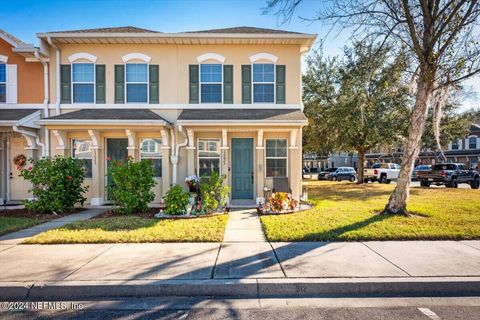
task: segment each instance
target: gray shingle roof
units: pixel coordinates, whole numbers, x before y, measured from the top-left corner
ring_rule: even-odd
[[[17,121],[22,119],[30,115],[35,112],[39,111],[39,109],[0,109],[0,121]]]
[[[157,114],[147,109],[82,109],[80,110],[71,112],[48,118],[46,119],[51,120],[116,120],[160,120],[167,121]]]
[[[189,31],[185,33],[232,33],[263,34],[301,34],[301,33],[289,31],[273,29],[263,28],[252,27],[244,26],[239,26],[241,27],[222,28],[218,29],[214,29],[195,31]]]
[[[189,109],[183,110],[178,119],[183,121],[210,120],[216,121],[221,120],[241,120],[272,121],[306,121],[307,119],[302,111],[293,109],[221,109],[221,107],[218,109]]]
[[[99,28],[85,29],[73,30],[57,31],[47,32],[50,33],[159,33],[161,32],[157,31],[146,29],[130,26],[122,26],[120,27],[113,27]]]

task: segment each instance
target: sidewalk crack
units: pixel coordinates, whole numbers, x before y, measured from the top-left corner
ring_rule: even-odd
[[[113,243],[112,245],[109,245],[106,249],[102,251],[98,254],[96,255],[91,259],[81,266],[74,270],[61,280],[64,280],[68,278],[70,276],[84,267],[104,253],[114,247]]]
[[[212,270],[210,277],[210,279],[214,279],[215,271],[219,256],[221,248],[223,244],[224,243],[220,243],[217,253],[214,264]]]
[[[272,250],[276,260],[279,265],[282,272],[285,278],[287,278],[287,277],[286,273],[274,248],[271,242],[269,240],[268,242]]]
[[[366,243],[362,242],[359,243],[361,243],[373,252],[391,264],[397,268],[402,271],[406,274],[411,277],[413,277],[413,275],[412,275],[402,268],[385,257],[378,252],[373,249],[374,248],[369,247]]]

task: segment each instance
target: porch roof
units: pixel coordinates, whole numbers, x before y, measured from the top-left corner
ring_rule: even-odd
[[[304,125],[308,124],[308,120],[301,110],[289,109],[220,109],[187,109],[183,110],[178,119],[178,124],[210,124],[215,123],[228,125],[228,123],[237,124],[245,124],[245,125],[262,123],[263,124],[285,124]]]
[[[53,124],[70,124],[74,125],[93,124],[101,125],[106,124],[115,124],[119,125],[124,124],[153,125],[161,125],[170,126],[169,122],[159,115],[147,109],[82,109],[79,110],[39,120],[38,123],[46,125]]]
[[[14,109],[0,109],[0,126],[22,126],[36,128],[39,126],[34,125],[33,121],[40,118],[41,113],[41,109],[18,109],[12,108]]]

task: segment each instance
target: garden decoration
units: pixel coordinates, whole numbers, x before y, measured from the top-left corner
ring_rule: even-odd
[[[13,160],[14,164],[17,166],[17,170],[21,170],[26,164],[27,160],[26,156],[22,154],[18,154],[20,155],[15,156]]]
[[[192,175],[185,178],[185,182],[189,188],[189,191],[192,192],[198,192],[199,180],[196,175]]]
[[[291,194],[283,192],[277,192],[272,194],[265,203],[260,202],[257,208],[257,212],[260,214],[268,214],[272,213],[276,214],[283,213],[290,213],[295,211],[299,208],[297,200],[293,198]]]

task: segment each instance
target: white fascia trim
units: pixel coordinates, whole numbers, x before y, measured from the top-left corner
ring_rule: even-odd
[[[69,62],[73,63],[74,62],[80,59],[84,59],[94,63],[97,61],[97,56],[95,56],[95,55],[83,52],[80,52],[73,54],[68,57]]]
[[[292,109],[301,110],[301,105],[295,104],[288,104],[276,105],[268,104],[264,105],[260,104],[228,104],[222,105],[216,104],[212,105],[208,104],[151,104],[147,105],[143,104],[139,105],[133,104],[105,104],[97,105],[87,104],[83,105],[79,104],[62,104],[60,108],[67,110],[90,109],[105,109],[109,108],[128,109],[163,109],[167,110],[176,109],[182,110],[183,109],[220,109],[218,110],[227,109]],[[54,105],[50,103],[49,108],[54,109]]]
[[[226,58],[223,56],[219,54],[213,53],[206,53],[197,57],[197,60],[200,64],[201,63],[208,60],[215,60],[223,64]]]
[[[40,127],[34,121],[40,119],[41,115],[41,110],[39,110],[17,121],[19,126],[34,128],[39,129]]]
[[[8,56],[2,55],[0,55],[0,62],[5,63],[5,65],[8,61]]]
[[[128,54],[123,56],[122,59],[124,63],[126,63],[131,60],[141,60],[147,63],[150,63],[151,59],[151,57],[147,55],[140,53],[130,53]]]
[[[60,125],[64,124],[83,125],[122,125],[129,124],[127,125],[146,126],[163,126],[170,127],[170,125],[164,121],[139,120],[93,120],[95,119],[90,120],[68,119],[60,119],[56,120],[52,119],[46,119],[42,120],[39,120],[35,122],[42,125]]]
[[[258,53],[249,57],[250,62],[254,63],[255,62],[259,60],[266,60],[276,63],[278,59],[278,57],[272,54],[268,53]]]
[[[43,106],[42,106],[38,104],[23,104],[5,103],[1,103],[0,105],[0,109],[13,109],[11,108],[18,109],[43,109]]]
[[[294,121],[290,120],[274,120],[270,121],[254,120],[220,120],[216,121],[204,120],[178,120],[176,124],[181,125],[207,126],[217,125],[226,126],[249,126],[253,125],[274,126],[280,126],[303,125],[307,125],[309,121],[298,120]]]

